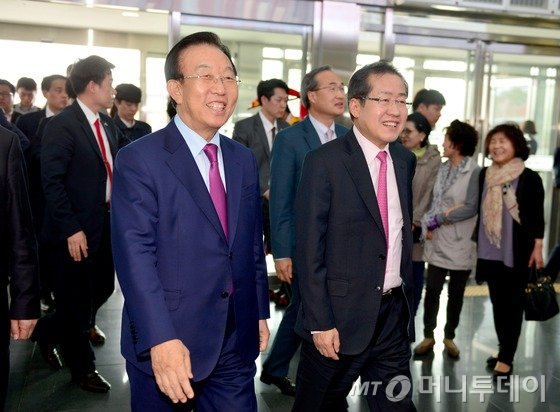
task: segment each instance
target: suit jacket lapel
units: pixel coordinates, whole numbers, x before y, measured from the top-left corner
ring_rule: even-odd
[[[396,179],[399,197],[403,219],[403,225],[409,225],[413,224],[409,221],[409,213],[407,208],[408,202],[408,194],[406,188],[410,185],[407,185],[407,167],[406,163],[396,152],[393,148],[395,144],[390,144],[389,149],[393,163]]]
[[[270,158],[270,149],[267,134],[263,124],[258,113],[254,117],[255,121],[254,122],[254,132],[257,137],[261,142],[262,146],[264,147],[267,158]]]
[[[358,191],[368,210],[372,216],[380,231],[384,233],[383,225],[373,184],[365,157],[359,145],[353,132],[348,133],[345,143],[347,156],[343,160],[350,175],[355,184]]]
[[[188,147],[173,121],[166,127],[163,145],[164,149],[170,153],[170,156],[166,163],[177,178],[187,190],[190,196],[199,207],[215,229],[222,237],[226,241],[225,235],[208,190],[192,155]]]
[[[304,136],[306,142],[310,150],[313,150],[321,146],[321,141],[313,125],[308,116],[303,121],[303,129],[305,133]]]
[[[240,208],[242,187],[242,166],[239,162],[235,154],[235,146],[229,138],[221,135],[220,138],[220,143],[224,164],[225,177],[227,189],[226,188],[227,194],[228,224],[229,242],[231,246],[235,238]]]
[[[99,145],[97,141],[97,137],[95,136],[91,126],[89,123],[85,114],[80,107],[76,100],[72,106],[76,113],[81,127],[83,132],[87,138],[88,142],[102,163],[103,159]]]
[[[108,122],[100,113],[100,122],[104,130],[108,140],[112,157],[114,159],[117,153],[118,142],[117,141],[117,137],[114,133],[115,130],[114,127],[110,127]]]

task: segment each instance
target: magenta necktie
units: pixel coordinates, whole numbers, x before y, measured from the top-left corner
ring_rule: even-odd
[[[210,162],[209,181],[210,191],[210,195],[222,226],[226,239],[228,238],[228,229],[227,206],[226,195],[223,183],[220,175],[218,163],[217,149],[218,149],[217,145],[209,143],[203,149]]]
[[[389,244],[389,234],[388,211],[387,188],[387,153],[384,151],[380,151],[377,156],[381,164],[379,170],[377,192],[377,197],[378,205],[380,212],[385,233],[387,245]]]

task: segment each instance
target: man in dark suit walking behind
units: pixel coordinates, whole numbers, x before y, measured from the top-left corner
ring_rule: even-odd
[[[4,410],[9,374],[9,339],[29,339],[40,314],[39,301],[39,285],[36,244],[28,198],[24,163],[18,136],[0,125],[0,200],[0,270],[2,287],[0,294],[0,366],[0,410]],[[10,305],[8,301],[7,284],[10,288]]]
[[[30,142],[30,146],[25,155],[29,180],[29,194],[35,228],[35,232],[40,235],[43,222],[45,203],[41,180],[40,159],[42,132],[47,121],[64,109],[68,103],[68,96],[66,92],[66,84],[67,78],[61,75],[55,74],[44,77],[41,83],[41,89],[46,101],[45,107],[40,110],[24,114],[17,119],[16,126],[26,135]],[[43,310],[54,311],[54,303],[52,299],[53,280],[55,268],[58,262],[52,260],[53,254],[48,248],[48,244],[39,236],[38,242],[39,250],[41,293],[41,306]]]
[[[78,98],[73,103],[50,121],[45,128],[41,152],[41,172],[46,205],[43,235],[52,244],[64,268],[55,275],[55,295],[57,302],[57,318],[62,351],[74,381],[78,383],[82,389],[94,392],[107,392],[111,385],[95,370],[95,358],[90,342],[103,343],[105,336],[95,325],[95,317],[98,310],[114,291],[114,269],[111,251],[109,212],[113,163],[119,143],[117,129],[110,117],[99,112],[111,105],[114,92],[112,85],[112,64],[96,55],[80,60],[74,65],[68,79]],[[41,343],[42,325],[38,325],[38,339]]]
[[[343,83],[337,74],[328,66],[322,66],[312,70],[304,76],[301,88],[302,104],[308,109],[309,115],[302,121],[280,132],[277,137],[272,151],[270,191],[270,206],[272,249],[276,272],[279,279],[291,285],[292,293],[290,303],[286,309],[267,359],[264,363],[260,379],[265,383],[276,385],[284,394],[294,396],[296,391],[287,376],[290,362],[301,343],[301,339],[295,332],[294,328],[300,304],[299,292],[292,262],[295,252],[294,211],[294,202],[304,158],[308,152],[337,137],[344,136],[348,130],[334,122],[335,118],[343,114],[345,106],[345,92]]]
[[[372,411],[414,411],[410,370],[410,343],[413,333],[409,304],[413,298],[412,275],[411,184],[415,168],[415,156],[396,141],[406,122],[408,87],[402,75],[387,61],[366,65],[355,73],[349,83],[348,94],[349,110],[355,126],[346,135],[309,153],[305,160],[295,206],[296,236],[296,263],[302,302],[296,330],[304,339],[298,371],[294,411],[344,410],[346,397],[356,379],[361,378],[363,392]]]
[[[270,162],[271,152],[276,135],[282,130],[291,126],[282,119],[287,105],[289,88],[285,82],[279,79],[262,80],[257,86],[257,96],[261,108],[258,113],[251,117],[236,122],[233,133],[232,138],[252,150],[256,158],[259,170],[259,178],[262,201],[263,230],[266,254],[271,253],[269,207],[269,194]]]

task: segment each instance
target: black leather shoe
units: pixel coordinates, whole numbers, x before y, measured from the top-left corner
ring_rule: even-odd
[[[513,372],[513,364],[510,368],[510,370],[506,372],[502,372],[494,370],[493,373],[493,379],[495,382],[499,380],[508,380],[512,374]]]
[[[498,358],[493,356],[489,356],[486,361],[487,365],[488,368],[493,369],[494,369],[498,361]]]
[[[59,370],[63,367],[60,356],[56,347],[52,343],[37,342],[43,358],[49,365],[49,366],[55,370]]]
[[[261,382],[270,385],[272,384],[276,386],[281,390],[282,394],[290,396],[295,396],[295,386],[292,382],[288,377],[277,377],[270,375],[266,372],[262,372],[260,378]]]
[[[92,345],[97,346],[103,345],[104,344],[106,339],[106,335],[104,333],[97,325],[95,325],[89,329],[88,334],[88,338]]]
[[[77,382],[81,389],[92,392],[99,393],[106,393],[110,390],[111,386],[109,382],[102,377],[97,371],[93,372],[85,375],[80,378],[74,380]]]

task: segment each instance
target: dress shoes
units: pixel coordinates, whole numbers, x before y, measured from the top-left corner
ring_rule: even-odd
[[[505,372],[497,371],[498,370],[493,370],[492,376],[494,381],[496,382],[499,380],[508,380],[511,376],[513,372],[513,365],[511,365],[509,371]]]
[[[54,344],[42,342],[37,342],[38,345],[41,352],[42,356],[49,366],[55,370],[59,370],[63,367],[60,356],[56,347]]]
[[[295,396],[295,386],[292,382],[288,377],[276,377],[269,374],[263,371],[260,377],[261,382],[270,385],[272,384],[276,386],[281,390],[282,394],[290,396]]]
[[[494,356],[491,356],[487,358],[486,363],[488,368],[490,369],[494,369],[498,361],[498,358]]]
[[[95,325],[89,329],[88,334],[88,338],[92,345],[97,346],[103,345],[104,344],[106,339],[106,335],[104,333],[97,325]]]
[[[459,358],[460,351],[459,349],[454,342],[453,339],[444,339],[443,342],[445,348],[449,357],[456,359]]]
[[[424,338],[414,349],[413,351],[415,355],[425,355],[432,351],[435,344],[435,339],[431,338]]]
[[[81,389],[91,392],[100,393],[107,393],[111,387],[110,383],[101,376],[98,372],[99,371],[95,371],[73,380],[77,382]]]

